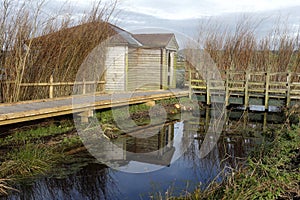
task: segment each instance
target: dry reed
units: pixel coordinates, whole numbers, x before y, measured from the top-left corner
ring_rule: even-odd
[[[264,19],[259,20],[244,16],[236,23],[234,28],[230,27],[219,22],[215,23],[211,19],[208,23],[201,24],[198,33],[198,41],[209,54],[217,65],[220,71],[228,70],[239,71],[243,71],[280,72],[300,72],[300,53],[299,49],[300,45],[299,40],[299,34],[298,30],[294,30],[289,27],[285,27],[285,20],[275,22],[274,27],[267,35],[262,36],[257,34],[259,27],[264,21]],[[285,81],[286,75],[271,76],[271,81]],[[252,81],[261,81],[266,77],[262,76],[254,76]],[[236,79],[244,80],[244,77],[233,77]]]
[[[49,94],[49,86],[43,88],[34,86],[27,87],[21,86],[21,83],[34,83],[49,82],[50,76],[54,77],[54,82],[74,82],[78,70],[85,57],[95,46],[108,37],[111,33],[107,23],[114,11],[116,6],[117,0],[112,1],[110,4],[104,4],[100,1],[96,1],[91,10],[75,20],[75,16],[69,14],[59,13],[55,16],[45,16],[43,9],[46,5],[46,0],[40,1],[35,0],[29,1],[25,1],[21,4],[16,0],[5,0],[0,3],[0,44],[3,48],[0,54],[0,68],[3,73],[0,80],[0,92],[1,96],[0,101],[9,102],[15,102],[23,100],[48,98]],[[72,86],[61,86],[56,91],[55,96],[63,96],[72,93]]]

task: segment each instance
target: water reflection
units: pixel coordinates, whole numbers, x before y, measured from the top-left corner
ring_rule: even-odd
[[[100,164],[95,164],[91,163],[85,167],[81,170],[75,174],[73,174],[63,178],[58,178],[52,177],[35,180],[28,180],[17,187],[20,192],[11,195],[6,199],[30,199],[34,200],[55,199],[64,199],[68,200],[79,199],[111,199],[112,196],[118,196],[117,190],[115,190],[114,183],[112,179],[110,179],[109,169],[104,166]]]
[[[4,199],[120,199],[149,199],[150,196],[159,191],[164,192],[171,189],[174,195],[193,190],[201,183],[201,187],[204,188],[213,180],[221,181],[223,177],[219,173],[225,168],[235,168],[242,164],[246,155],[256,146],[262,141],[258,134],[264,130],[265,120],[269,123],[275,124],[280,122],[281,118],[274,115],[267,115],[263,113],[250,113],[234,111],[227,112],[224,133],[219,139],[217,144],[208,155],[203,158],[199,156],[201,146],[205,138],[209,125],[207,124],[210,120],[210,110],[208,109],[202,112],[200,117],[184,121],[178,120],[167,123],[159,130],[157,134],[151,135],[153,130],[157,130],[157,126],[141,127],[131,131],[130,135],[121,137],[114,141],[115,145],[126,150],[121,152],[111,151],[105,152],[108,157],[122,168],[134,170],[136,168],[144,167],[146,173],[137,174],[129,173],[108,168],[94,159],[89,159],[86,166],[76,173],[62,178],[56,176],[38,179],[31,182],[24,182],[17,187],[21,192],[12,194]],[[151,171],[150,168],[159,166],[165,166],[156,171]],[[132,157],[131,153],[140,153],[140,157],[136,156]],[[146,134],[150,134],[148,138]]]

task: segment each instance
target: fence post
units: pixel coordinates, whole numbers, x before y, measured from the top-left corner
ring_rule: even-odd
[[[291,83],[292,74],[290,70],[289,69],[287,76],[287,84],[286,99],[287,97],[286,102],[286,107],[289,108],[290,106],[291,101],[290,97]]]
[[[191,100],[192,94],[192,80],[191,82],[192,76],[191,67],[189,67],[189,97]]]
[[[209,76],[206,81],[206,91],[207,97],[206,95],[207,100],[206,98],[207,102],[207,105],[210,105],[211,103],[211,99],[210,88],[211,90],[210,85],[210,81]]]
[[[49,90],[49,98],[53,98],[53,92],[54,88],[53,83],[53,75],[50,76],[50,80],[49,83],[50,81]]]
[[[83,92],[81,93],[86,94],[86,88],[85,77],[83,77]]]
[[[265,110],[267,110],[269,105],[269,93],[270,77],[270,70],[268,69],[266,74],[266,78],[265,81],[266,79],[265,86]]]
[[[226,94],[225,99],[225,106],[227,107],[229,104],[229,73],[230,73],[228,69],[226,69],[225,72],[226,75],[225,86],[226,93],[225,96]]]
[[[249,88],[249,84],[250,76],[251,76],[249,71],[247,68],[245,76],[245,89],[244,102],[244,106],[246,110],[249,106],[249,90],[248,92]]]

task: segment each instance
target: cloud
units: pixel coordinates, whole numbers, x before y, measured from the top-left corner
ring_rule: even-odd
[[[122,10],[132,12],[140,12],[138,13],[154,16],[158,18],[167,19],[176,19],[174,20],[193,18],[202,18],[200,17],[211,15],[211,10],[213,10],[214,4],[209,1],[203,1],[188,0],[182,1],[160,0],[145,1],[143,0],[124,0],[119,5]]]
[[[165,0],[119,0],[117,7],[116,14],[111,18],[111,22],[129,31],[140,30],[149,30],[150,27],[154,27],[176,32],[176,31],[194,37],[199,33],[199,25],[202,23],[207,23],[211,20],[228,27],[227,28],[234,31],[236,24],[241,20],[243,15],[251,16],[254,24],[262,19],[262,23],[257,27],[256,31],[257,35],[262,36],[268,35],[279,19],[282,24],[295,29],[290,31],[291,36],[300,29],[300,0],[224,0],[187,0],[183,1]],[[80,13],[84,10],[89,10],[93,0],[70,0],[76,9],[75,12]],[[103,3],[112,2],[109,0],[102,0]],[[64,0],[54,0],[55,2]]]
[[[121,9],[126,11],[133,12],[137,12],[153,16],[164,19],[174,19],[172,20],[186,19],[201,18],[209,16],[214,16],[221,15],[225,13],[253,12],[265,11],[283,9],[300,5],[300,0],[234,0],[199,0],[201,1],[193,0],[178,1],[170,0],[122,0],[119,5]]]

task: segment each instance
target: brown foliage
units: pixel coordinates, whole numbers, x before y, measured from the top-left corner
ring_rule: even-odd
[[[263,19],[259,20],[254,20],[249,17],[242,17],[233,29],[227,27],[222,24],[215,24],[210,21],[206,24],[202,25],[199,31],[199,36],[198,41],[202,44],[204,44],[204,48],[211,56],[220,70],[231,69],[231,70],[242,71],[246,70],[257,71],[286,72],[289,70],[296,72],[300,72],[299,63],[300,56],[298,39],[300,34],[292,35],[293,31],[295,31],[281,25],[286,22],[275,22],[279,24],[273,26],[276,28],[267,35],[263,36],[258,36],[256,32],[259,26],[263,21]]]
[[[17,0],[4,0],[0,5],[1,14],[0,15],[0,43],[3,47],[0,56],[1,60],[0,67],[5,73],[5,79],[0,80],[0,86],[1,96],[0,101],[13,102],[22,100],[48,98],[49,87],[21,87],[21,83],[35,83],[48,82],[52,74],[55,82],[74,82],[78,69],[85,58],[92,49],[102,41],[112,34],[112,30],[107,22],[114,11],[117,1],[103,5],[99,1],[95,3],[91,11],[83,16],[74,23],[69,15],[63,15],[54,20],[53,17],[45,18],[41,10],[45,5],[45,1],[25,1],[21,6]],[[61,86],[54,96],[63,96],[72,93],[72,86]],[[18,6],[16,10],[13,6],[16,2]]]

